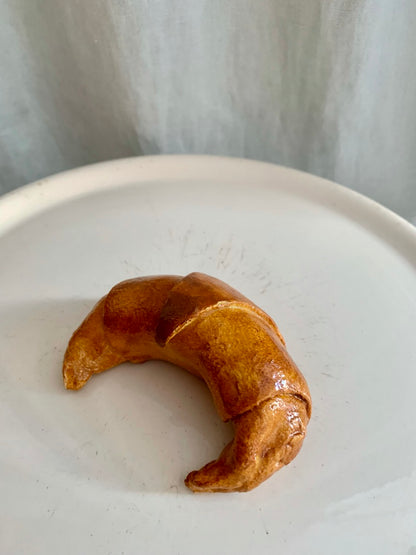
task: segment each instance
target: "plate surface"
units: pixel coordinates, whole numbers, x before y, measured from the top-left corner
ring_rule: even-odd
[[[9,554],[102,553],[190,554],[233,553],[399,554],[416,555],[416,420],[414,416],[416,380],[416,232],[410,225],[372,201],[325,180],[277,166],[244,160],[204,157],[174,156],[130,159],[100,164],[57,175],[19,190],[0,199],[0,552]],[[61,381],[61,365],[68,338],[95,302],[117,282],[140,275],[187,273],[200,270],[228,282],[266,310],[278,322],[293,357],[309,382],[313,401],[313,415],[303,448],[295,461],[249,494],[191,494],[182,483],[186,473],[216,457],[232,435],[231,427],[220,422],[203,382],[168,364],[125,365],[92,379],[81,392],[66,392]]]

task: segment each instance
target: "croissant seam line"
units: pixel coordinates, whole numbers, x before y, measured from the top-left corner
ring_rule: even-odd
[[[218,308],[224,307],[238,309],[244,308],[248,312],[252,312],[254,307],[251,304],[239,301],[225,301],[223,300],[198,311],[190,318],[183,323],[178,325],[171,333],[163,343],[162,346],[164,347],[177,335],[202,315],[206,314]],[[267,319],[260,308],[254,311],[261,321],[265,323],[268,327],[271,320],[274,324],[274,328],[281,342],[285,345],[284,339],[277,328],[277,326],[271,318]]]

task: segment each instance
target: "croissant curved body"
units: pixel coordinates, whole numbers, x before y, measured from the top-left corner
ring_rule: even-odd
[[[116,285],[94,308],[71,338],[64,358],[63,373],[65,386],[69,389],[79,389],[95,374],[127,361],[140,363],[153,359],[165,360],[182,367],[204,380],[211,391],[217,411],[224,421],[232,420],[235,430],[235,437],[216,460],[189,474],[184,483],[194,491],[246,491],[255,487],[296,456],[302,444],[311,412],[311,399],[306,381],[287,352],[284,341],[276,325],[268,315],[242,295],[221,281],[203,274],[194,273],[187,276],[160,276],[132,279]]]

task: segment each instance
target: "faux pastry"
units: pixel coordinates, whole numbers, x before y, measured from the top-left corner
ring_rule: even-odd
[[[191,473],[185,479],[186,485],[195,492],[218,492],[247,491],[254,488],[295,457],[302,445],[311,411],[311,399],[306,381],[286,350],[285,342],[273,320],[262,310],[238,292],[219,280],[201,273],[192,273],[185,277],[177,276],[144,277],[125,281],[115,286],[105,297],[100,300],[71,338],[65,356],[63,367],[64,385],[69,389],[80,389],[94,375],[126,361],[140,363],[155,359],[168,361],[184,368],[205,381],[211,392],[217,410],[221,418],[234,423],[235,437],[224,449],[218,459]]]

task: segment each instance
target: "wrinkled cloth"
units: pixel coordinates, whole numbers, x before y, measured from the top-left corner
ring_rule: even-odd
[[[0,0],[0,193],[62,170],[112,158],[161,153],[205,153],[247,157],[283,164],[325,177],[368,195],[416,224],[416,0]]]

